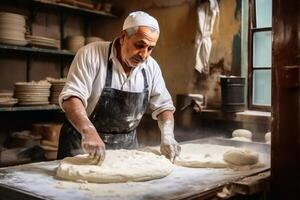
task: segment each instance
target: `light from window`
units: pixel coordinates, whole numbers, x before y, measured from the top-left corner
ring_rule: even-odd
[[[251,9],[251,14],[250,29],[251,33],[249,34],[251,43],[250,45],[251,51],[251,61],[249,73],[250,81],[249,89],[250,96],[249,98],[250,102],[249,106],[252,109],[269,109],[271,105],[271,84],[272,48],[272,0],[250,0],[250,5],[255,5]]]
[[[256,28],[271,27],[272,25],[272,0],[256,0]]]
[[[265,31],[261,32],[255,32],[253,38],[253,68],[264,67],[271,67],[271,57],[272,53],[271,52],[272,46],[271,35],[271,31]]]
[[[257,105],[266,106],[270,105],[271,103],[271,70],[255,70],[253,76],[253,83],[254,87],[253,96],[253,104]]]

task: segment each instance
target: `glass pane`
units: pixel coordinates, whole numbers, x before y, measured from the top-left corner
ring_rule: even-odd
[[[261,67],[271,67],[271,60],[272,46],[271,35],[271,31],[264,31],[262,32],[255,32],[253,38],[253,66],[254,68]]]
[[[271,27],[272,25],[272,0],[256,0],[256,22],[257,28],[267,27]]]
[[[253,104],[256,105],[263,105],[270,106],[271,104],[271,70],[254,70],[253,73]]]

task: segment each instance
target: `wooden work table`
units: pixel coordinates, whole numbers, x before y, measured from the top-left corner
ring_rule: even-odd
[[[55,178],[55,169],[58,165],[58,161],[53,161],[36,163],[4,168],[0,169],[0,190],[1,194],[0,199],[113,199],[129,199],[133,200],[138,199],[199,199],[204,198],[209,199],[215,197],[217,193],[221,191],[224,186],[241,180],[244,178],[270,170],[270,157],[269,153],[270,149],[269,145],[259,143],[241,142],[234,141],[215,138],[209,139],[201,139],[188,142],[215,144],[235,146],[245,146],[257,150],[260,155],[260,160],[265,166],[260,168],[237,171],[230,169],[194,168],[189,168],[176,166],[175,170],[168,176],[161,179],[143,182],[133,182],[121,183],[101,184],[64,181]]]

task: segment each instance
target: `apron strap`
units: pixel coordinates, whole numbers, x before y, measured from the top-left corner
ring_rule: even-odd
[[[146,73],[144,67],[142,70],[144,81],[144,90],[147,90],[148,89],[148,85]]]
[[[106,76],[105,87],[111,87],[112,77],[112,66],[113,64],[111,60],[110,61],[110,57],[112,46],[112,41],[109,46],[109,49],[107,61],[107,72]]]

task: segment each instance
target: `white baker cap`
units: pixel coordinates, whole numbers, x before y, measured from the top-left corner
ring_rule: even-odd
[[[136,11],[131,13],[130,13],[125,20],[123,26],[123,30],[127,30],[126,29],[140,26],[144,26],[151,27],[158,31],[159,33],[159,25],[157,20],[156,19],[145,12],[141,11]]]

